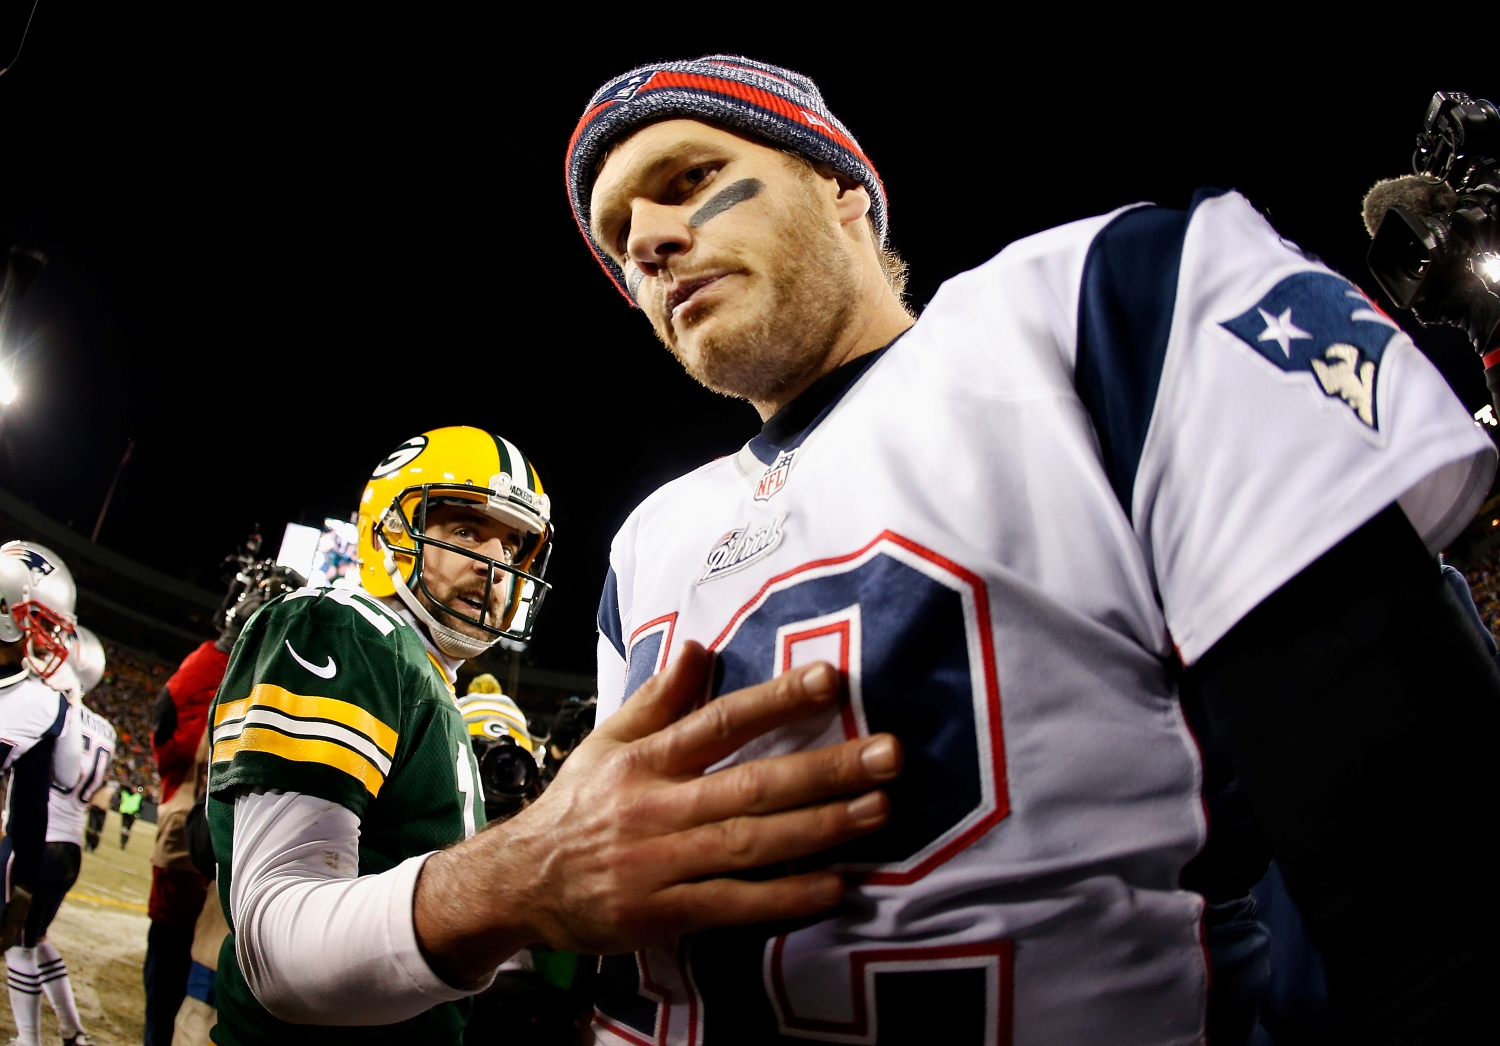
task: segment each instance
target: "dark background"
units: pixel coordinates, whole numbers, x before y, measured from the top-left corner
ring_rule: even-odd
[[[663,481],[738,447],[758,426],[752,410],[694,386],[597,270],[570,217],[561,175],[564,145],[591,91],[611,75],[650,60],[736,50],[809,73],[879,167],[890,194],[893,243],[912,264],[912,302],[922,307],[942,281],[1031,232],[1141,199],[1182,206],[1200,184],[1239,188],[1293,239],[1369,289],[1359,201],[1376,178],[1408,172],[1413,133],[1433,89],[1497,96],[1494,58],[1455,30],[1334,27],[1318,38],[1269,14],[1217,25],[1096,25],[1079,10],[1055,25],[969,18],[931,6],[902,23],[853,7],[820,26],[785,8],[743,9],[734,23],[704,27],[705,13],[644,6],[477,15],[422,5],[399,17],[328,2],[162,8],[150,12],[41,0],[22,56],[0,82],[0,221],[51,261],[19,311],[0,360],[14,360],[21,393],[0,428],[0,485],[88,535],[128,439],[136,440],[99,543],[213,589],[218,562],[259,522],[274,552],[284,522],[350,514],[371,466],[402,440],[427,428],[465,422],[505,434],[532,456],[554,501],[559,536],[550,578],[556,585],[529,657],[544,668],[592,672],[595,609],[611,536],[636,502]],[[1472,410],[1487,401],[1479,365],[1460,338],[1416,333]]]

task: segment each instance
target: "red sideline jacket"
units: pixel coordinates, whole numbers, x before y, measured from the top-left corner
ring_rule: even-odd
[[[167,682],[158,696],[152,715],[152,748],[163,790],[160,802],[167,803],[193,768],[195,756],[206,724],[208,708],[226,671],[229,655],[218,650],[212,641],[207,641],[187,656]]]

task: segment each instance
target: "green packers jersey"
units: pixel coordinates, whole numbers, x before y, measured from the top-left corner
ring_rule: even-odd
[[[257,788],[303,793],[341,804],[360,819],[359,873],[383,873],[407,859],[463,840],[483,824],[482,794],[466,728],[446,678],[411,625],[362,589],[301,589],[267,605],[250,620],[236,646],[210,714],[212,748],[207,807],[219,872],[217,884],[225,912],[230,913],[234,799],[243,790]],[[233,919],[221,950],[216,983],[218,1021],[211,1038],[224,1046],[305,1043],[460,1043],[470,1002],[442,1003],[406,1022],[380,1027],[325,1027],[288,1024],[270,1015],[253,996],[238,967]]]

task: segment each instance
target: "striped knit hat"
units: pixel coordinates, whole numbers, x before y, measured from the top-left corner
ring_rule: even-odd
[[[597,172],[596,167],[608,146],[645,124],[678,117],[705,119],[799,153],[865,185],[872,201],[871,215],[881,245],[887,237],[887,204],[884,188],[873,165],[844,125],[829,111],[815,83],[806,76],[784,68],[733,55],[710,55],[696,60],[658,63],[639,67],[610,81],[593,94],[569,142],[565,171],[575,218],[593,253],[619,289],[630,301],[621,269],[594,240],[590,228],[589,197]]]

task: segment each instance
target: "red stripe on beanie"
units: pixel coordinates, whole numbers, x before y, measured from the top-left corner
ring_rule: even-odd
[[[576,208],[570,207],[579,230],[594,257],[616,288],[632,307],[639,306],[614,274],[609,264],[596,245],[590,231],[584,227],[581,217]],[[610,106],[618,103],[612,98],[589,109],[580,120],[571,137],[565,155],[564,183],[569,185],[571,178],[571,165],[578,140],[593,118]]]
[[[597,115],[613,105],[618,104],[615,98],[601,103],[591,108],[582,116],[570,138],[565,154],[565,163],[564,180],[565,184],[569,184],[571,176],[571,167],[578,140]]]
[[[857,156],[874,170],[874,166],[855,143],[821,118],[778,96],[754,87],[729,80],[693,74],[662,71],[655,75],[636,92],[637,96],[652,90],[674,87],[684,87],[729,95],[794,121],[834,141]]]

